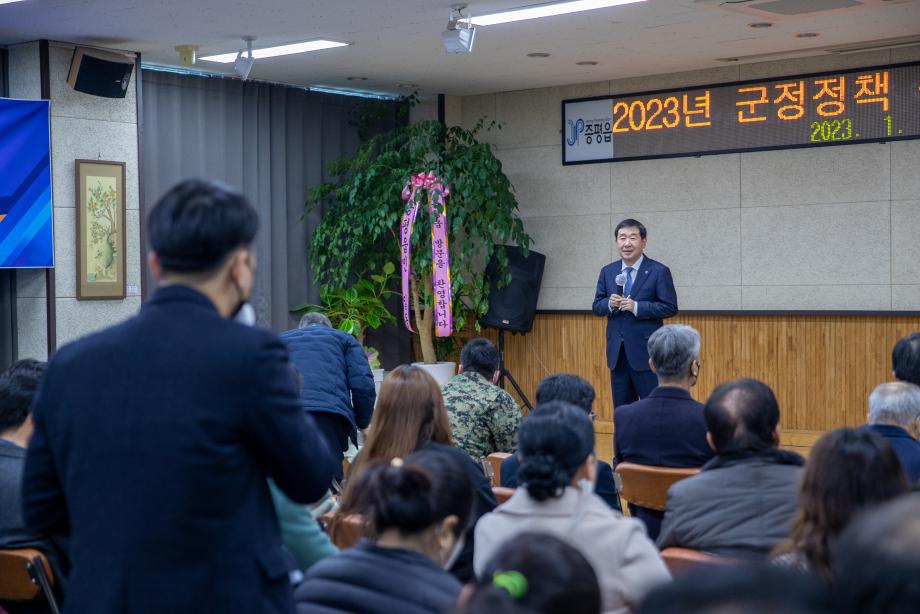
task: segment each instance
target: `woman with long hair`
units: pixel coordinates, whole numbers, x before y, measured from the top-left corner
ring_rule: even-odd
[[[350,614],[387,614],[401,612],[440,614],[452,608],[461,590],[461,583],[445,570],[460,551],[470,518],[472,485],[462,466],[453,457],[440,451],[428,450],[409,455],[405,460],[394,458],[389,463],[367,462],[355,484],[364,494],[361,512],[367,519],[372,537],[335,556],[329,557],[311,567],[293,595],[299,612],[320,612]]]
[[[646,593],[653,587],[671,578],[640,520],[623,517],[592,492],[597,469],[593,423],[582,409],[564,402],[550,402],[540,406],[523,421],[518,433],[518,453],[521,458],[519,478],[522,485],[508,501],[481,519],[475,531],[474,567],[479,577],[486,571],[486,565],[503,543],[523,532],[545,532],[559,537],[578,550],[594,568],[601,591],[603,612],[622,613],[634,611]]]
[[[857,513],[870,506],[880,504],[907,492],[909,487],[901,465],[892,448],[883,437],[867,429],[838,429],[825,434],[814,445],[807,460],[799,492],[799,508],[794,519],[791,540],[775,549],[775,563],[811,571],[820,576],[829,578],[832,547],[841,533]]]
[[[328,528],[330,535],[335,536],[340,529],[340,525],[347,516],[360,513],[365,506],[366,491],[359,486],[365,466],[373,462],[388,463],[394,459],[404,457],[417,450],[438,450],[453,457],[464,470],[473,484],[475,491],[473,522],[497,505],[490,483],[479,466],[463,451],[451,446],[452,441],[449,420],[440,389],[431,375],[419,367],[403,364],[390,372],[382,384],[366,441],[349,472],[339,508]],[[461,555],[452,570],[459,579],[465,581],[472,577],[472,539],[468,539]]]

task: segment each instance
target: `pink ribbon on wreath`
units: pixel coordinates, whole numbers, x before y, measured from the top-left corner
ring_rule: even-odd
[[[402,197],[406,204],[402,218],[400,235],[403,308],[404,323],[408,330],[414,332],[411,324],[409,307],[411,240],[414,223],[423,194],[427,196],[429,212],[431,219],[433,282],[436,336],[441,337],[451,336],[453,326],[452,309],[452,298],[445,198],[449,195],[449,190],[433,172],[422,172],[410,177],[402,191]]]

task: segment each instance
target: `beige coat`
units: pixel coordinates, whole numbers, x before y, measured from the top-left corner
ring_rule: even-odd
[[[601,589],[604,613],[628,613],[636,610],[641,600],[652,587],[670,581],[670,575],[653,544],[648,538],[644,527],[639,520],[624,517],[612,510],[596,495],[582,492],[578,488],[568,487],[562,497],[539,503],[528,495],[525,488],[519,488],[511,499],[480,519],[475,528],[474,568],[477,574],[481,574],[492,556],[503,542],[522,532],[544,532],[558,536],[579,550],[594,568]]]

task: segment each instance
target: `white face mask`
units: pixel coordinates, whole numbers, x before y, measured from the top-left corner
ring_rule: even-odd
[[[254,326],[256,323],[256,315],[253,306],[248,302],[244,302],[240,307],[233,318],[233,320],[246,326]]]
[[[582,479],[577,482],[578,488],[584,493],[589,494],[594,492],[595,486],[594,481],[587,479]]]
[[[465,544],[465,540],[463,534],[457,540],[450,554],[445,562],[442,566],[443,569],[450,570],[458,559],[463,550]]]

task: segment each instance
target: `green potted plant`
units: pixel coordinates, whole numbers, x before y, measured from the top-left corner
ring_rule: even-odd
[[[347,333],[354,335],[365,350],[376,381],[382,381],[383,370],[379,360],[379,353],[376,349],[365,345],[365,334],[367,327],[375,329],[384,324],[395,322],[395,318],[386,307],[384,301],[396,293],[389,288],[396,268],[392,262],[387,262],[382,267],[380,273],[373,273],[346,288],[325,284],[320,289],[320,304],[305,303],[291,309],[292,313],[302,314],[310,312],[320,312],[327,316],[335,327]]]
[[[405,207],[401,193],[408,179],[420,172],[433,172],[449,190],[446,207],[454,328],[462,330],[468,317],[478,317],[487,313],[489,280],[484,275],[485,264],[497,253],[501,283],[510,281],[504,250],[495,250],[495,244],[513,243],[527,249],[531,240],[523,228],[512,186],[490,146],[476,139],[480,131],[497,127],[482,120],[471,130],[430,120],[398,128],[366,140],[353,157],[343,157],[329,164],[328,173],[334,179],[310,190],[306,210],[323,205],[323,216],[313,233],[310,248],[311,264],[320,281],[339,287],[400,257],[400,224]],[[428,216],[426,204],[420,210],[411,234],[410,296],[404,297],[410,302],[424,362],[435,363],[431,235],[434,216]]]

